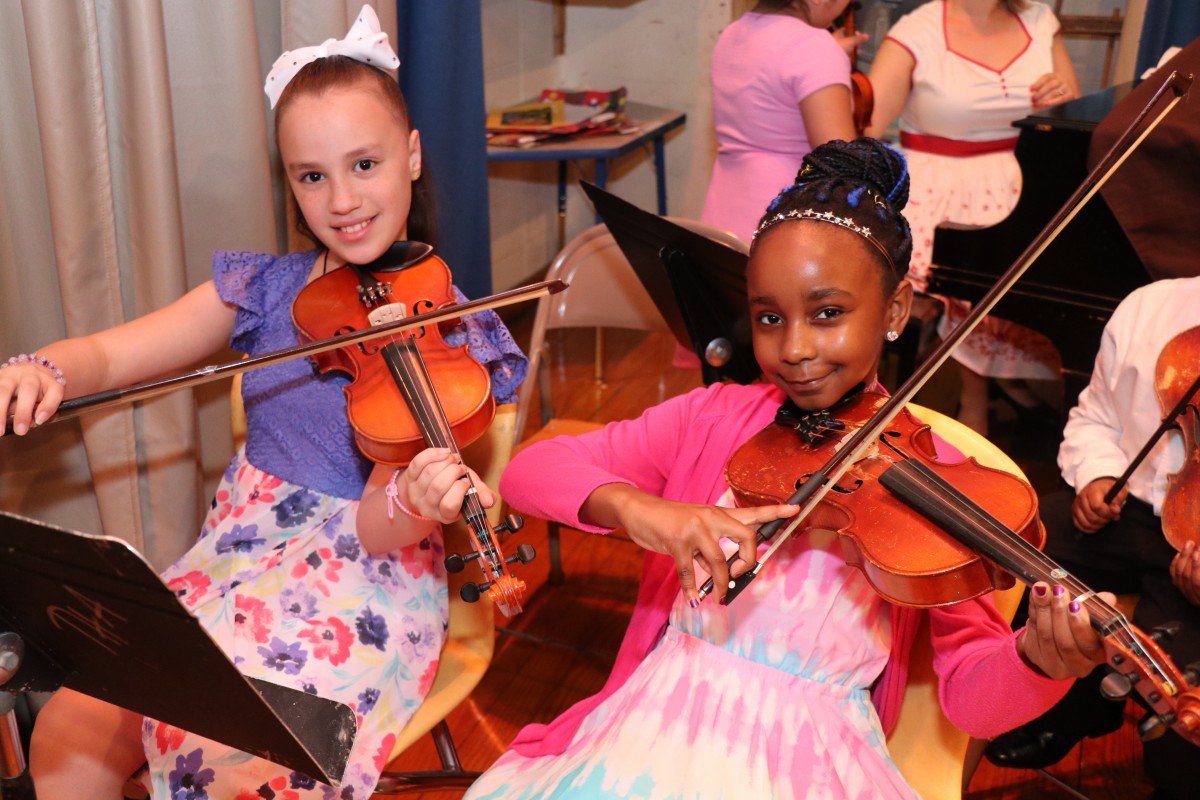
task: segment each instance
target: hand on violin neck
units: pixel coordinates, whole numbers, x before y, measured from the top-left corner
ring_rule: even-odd
[[[1071,509],[1073,525],[1083,533],[1094,533],[1120,518],[1122,508],[1128,496],[1128,486],[1123,487],[1112,503],[1106,503],[1103,498],[1116,481],[1114,477],[1104,477],[1093,480],[1078,492]]]
[[[759,526],[773,520],[793,516],[799,510],[796,506],[774,505],[746,508],[729,508],[665,500],[626,484],[606,484],[592,492],[581,510],[581,518],[602,527],[623,528],[632,540],[648,550],[669,556],[674,560],[684,595],[694,606],[698,604],[698,587],[711,575],[714,579],[716,600],[722,600],[726,591],[730,573],[720,542],[725,538],[735,545],[740,558],[733,570],[734,576],[742,574],[755,563],[757,550],[756,531]]]
[[[869,38],[868,34],[861,31],[847,34],[844,30],[838,30],[832,34],[835,40],[838,44],[852,61],[857,57],[859,49]]]
[[[444,524],[452,523],[460,517],[464,499],[472,486],[476,489],[479,501],[484,508],[490,508],[495,502],[495,494],[486,486],[475,472],[463,464],[459,453],[446,448],[428,448],[419,453],[402,473],[397,482],[407,494],[400,494],[401,499],[407,497],[411,504],[405,504],[415,512]]]
[[[442,448],[430,448],[420,452],[407,467],[399,470],[387,465],[377,465],[369,479],[358,508],[357,525],[360,542],[369,553],[378,554],[417,543],[426,538],[440,525],[452,522],[460,517],[464,497],[473,485],[480,504],[486,509],[495,504],[495,495],[474,472],[462,464],[457,452]]]
[[[1103,640],[1091,625],[1089,613],[1085,603],[1072,598],[1063,586],[1039,582],[1034,584],[1029,594],[1029,612],[1027,625],[1019,634],[1017,640],[1018,652],[1028,665],[1047,677],[1058,680],[1083,677],[1106,659]],[[1111,606],[1116,598],[1109,593],[1098,593],[1097,598]]]

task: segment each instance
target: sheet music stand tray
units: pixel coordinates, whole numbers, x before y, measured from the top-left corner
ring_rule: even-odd
[[[144,559],[123,540],[73,532],[0,511],[0,629],[18,632],[24,640],[25,658],[13,679],[4,688],[10,691],[64,686],[269,760],[337,787],[357,729],[354,711],[344,704],[242,675]]]
[[[581,185],[678,341],[699,355],[704,383],[730,380],[745,384],[758,378],[761,371],[754,357],[746,293],[746,254],[643,210],[590,183],[581,181]]]

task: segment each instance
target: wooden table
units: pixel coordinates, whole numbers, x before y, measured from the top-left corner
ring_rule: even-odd
[[[564,246],[567,186],[567,166],[570,161],[590,160],[595,162],[595,184],[602,188],[607,186],[609,162],[647,143],[652,144],[657,186],[657,207],[659,215],[667,215],[667,202],[664,136],[668,132],[682,125],[686,120],[685,112],[627,101],[625,111],[627,119],[639,125],[636,131],[624,134],[613,133],[553,141],[525,148],[488,146],[487,153],[488,162],[556,161],[558,165],[557,199],[559,250]]]

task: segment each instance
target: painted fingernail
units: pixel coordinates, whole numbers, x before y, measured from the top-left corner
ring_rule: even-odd
[[[1062,596],[1065,592],[1065,588],[1060,585],[1055,585],[1053,588],[1053,595],[1056,597]]]
[[[1068,606],[1069,613],[1075,614],[1079,613],[1081,609],[1081,604],[1077,601],[1071,601]]]
[[[692,598],[688,600],[690,608],[697,609],[699,606],[699,602],[697,598]]]
[[[1040,597],[1045,596],[1047,587],[1043,584],[1036,584],[1033,589],[1034,593]]]
[[[12,651],[4,651],[0,653],[0,668],[9,671],[13,671],[17,669],[20,660],[18,654]]]

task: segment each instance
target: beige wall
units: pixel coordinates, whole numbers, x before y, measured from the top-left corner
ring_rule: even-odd
[[[489,107],[508,105],[536,95],[544,87],[607,89],[626,86],[631,100],[686,111],[687,124],[667,135],[668,213],[679,216],[699,217],[715,147],[710,114],[709,58],[718,33],[731,18],[730,0],[594,0],[567,3],[565,53],[554,57],[554,4],[548,0],[482,0],[486,100]],[[489,184],[494,287],[498,290],[521,284],[551,261],[558,247],[555,199],[557,172],[553,162],[490,165]],[[610,167],[609,189],[647,209],[655,210],[654,164],[647,154],[629,153]],[[567,241],[592,223],[592,212],[576,183],[580,177],[593,178],[592,165],[585,162],[569,170]]]

